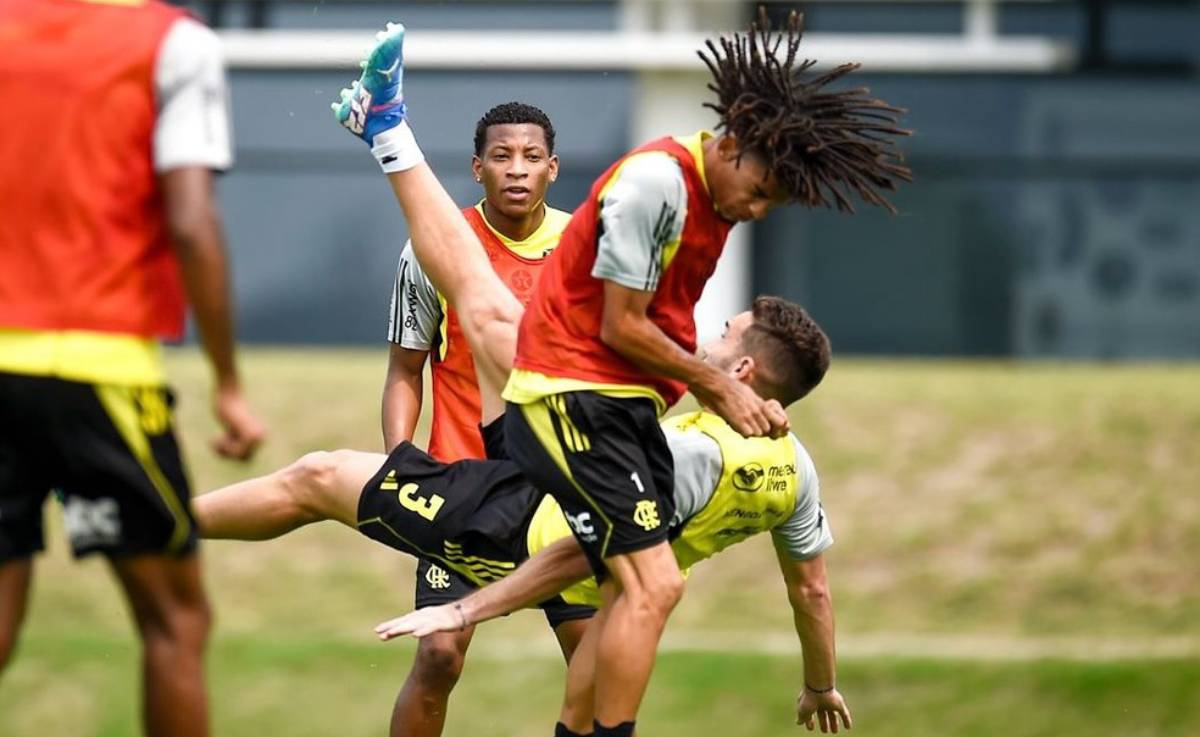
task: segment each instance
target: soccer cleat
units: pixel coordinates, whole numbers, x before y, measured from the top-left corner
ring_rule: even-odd
[[[376,136],[399,125],[406,117],[406,108],[402,94],[404,25],[388,22],[385,30],[376,34],[377,43],[366,60],[360,63],[362,74],[349,88],[341,90],[340,101],[330,104],[337,121],[372,146]]]

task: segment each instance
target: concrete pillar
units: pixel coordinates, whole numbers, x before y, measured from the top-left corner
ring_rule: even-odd
[[[711,78],[706,66],[697,57],[694,71],[647,71],[638,73],[630,129],[632,137],[631,146],[665,135],[690,134],[702,128],[713,129],[717,121],[715,114],[702,105],[715,97],[706,87]],[[696,309],[698,335],[701,342],[719,335],[727,319],[748,307],[752,282],[749,225],[739,225],[732,232],[721,260]],[[713,35],[742,25],[738,3],[704,3],[699,5],[679,0],[674,0],[661,7],[656,30],[685,31],[703,30]],[[640,24],[655,23],[645,0],[625,0],[627,22]],[[700,24],[699,28],[681,28],[681,22]],[[654,30],[643,25],[630,30]]]

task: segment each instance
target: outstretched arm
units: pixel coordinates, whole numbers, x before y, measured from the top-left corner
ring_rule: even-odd
[[[228,264],[220,219],[213,191],[212,173],[207,167],[184,166],[169,170],[160,176],[166,220],[178,257],[185,287],[205,352],[215,375],[214,412],[224,431],[222,436],[213,441],[213,449],[222,456],[243,460],[252,457],[265,436],[265,428],[250,408],[243,394],[236,366],[231,298],[229,292]]]
[[[850,712],[836,686],[836,656],[834,640],[834,613],[827,583],[825,562],[822,554],[804,561],[793,560],[786,551],[777,547],[777,555],[787,588],[788,596],[794,616],[795,627],[802,645],[805,685],[797,701],[797,723],[814,730],[814,720],[823,732],[838,732],[840,717],[842,727],[849,729],[852,725]]]
[[[732,427],[745,436],[776,435],[788,429],[788,418],[781,405],[774,400],[764,401],[748,386],[684,350],[672,340],[649,318],[647,311],[655,293],[651,291],[636,290],[607,280],[604,285],[604,304],[600,337],[604,343],[631,362],[655,374],[662,375],[684,382],[700,402],[728,421]]]
[[[544,601],[591,575],[591,569],[586,557],[576,540],[571,536],[551,544],[521,565],[512,574],[497,582],[484,587],[455,603],[421,609],[378,625],[374,631],[384,641],[405,635],[421,637],[438,632],[456,631]]]

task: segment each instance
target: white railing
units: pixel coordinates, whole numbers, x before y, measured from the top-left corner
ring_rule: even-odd
[[[697,69],[696,51],[719,31],[697,29],[704,6],[715,7],[714,0],[624,0],[621,31],[575,31],[505,32],[426,30],[414,27],[406,43],[407,67],[464,70],[501,70],[524,69],[661,71]],[[1076,63],[1078,53],[1072,45],[1043,37],[1001,35],[997,27],[998,0],[915,0],[930,3],[956,2],[963,6],[963,31],[958,34],[879,33],[857,34],[813,32],[805,35],[804,54],[826,66],[857,60],[870,72],[972,73],[977,72],[1046,73],[1070,70]],[[234,68],[262,69],[317,68],[352,69],[372,40],[370,30],[227,30],[221,32],[229,65]],[[651,7],[661,11],[657,25]],[[1017,0],[1023,2],[1050,2],[1054,0]]]

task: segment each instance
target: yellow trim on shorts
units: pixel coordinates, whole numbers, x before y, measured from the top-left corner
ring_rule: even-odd
[[[493,580],[506,576],[516,568],[516,564],[509,561],[498,561],[476,556],[465,554],[461,544],[448,540],[444,540],[443,545],[446,558],[471,568],[481,574],[489,574],[494,577]]]
[[[398,539],[402,541],[413,550],[422,551],[416,557],[422,558],[432,563],[440,564],[444,568],[454,571],[478,586],[486,585],[496,579],[484,579],[469,568],[461,567],[442,556],[423,549],[404,536],[400,534],[381,517],[377,517],[356,521],[356,526],[360,529],[365,526],[373,523],[378,524]]]
[[[577,428],[567,412],[565,395],[552,395],[545,398],[546,404],[553,409],[559,420],[560,425],[563,429],[563,437],[569,450],[574,453],[585,452],[591,450],[591,442],[587,435]]]
[[[130,386],[163,385],[165,380],[160,347],[156,340],[133,335],[84,331],[45,331],[0,327],[0,372],[58,378],[85,383]]]
[[[605,558],[614,530],[612,521],[595,501],[574,478],[567,463],[565,455],[554,430],[550,415],[553,410],[548,399],[540,403],[520,405],[520,409],[525,419],[539,442],[565,477],[599,516],[606,526],[606,532],[601,547],[601,558]],[[539,405],[545,407],[545,412],[538,412]]]
[[[167,551],[173,553],[181,549],[187,541],[191,526],[181,498],[163,472],[155,459],[145,427],[150,422],[156,430],[161,426],[164,432],[169,426],[169,421],[165,426],[160,425],[161,417],[158,411],[140,412],[134,398],[135,388],[97,385],[94,389],[101,404],[112,422],[168,509],[176,525],[167,544]]]
[[[522,405],[534,403],[549,396],[578,391],[588,391],[617,399],[648,398],[654,402],[658,416],[662,416],[668,408],[666,401],[656,390],[648,385],[604,383],[571,378],[550,376],[535,371],[513,368],[501,398],[512,403]]]

